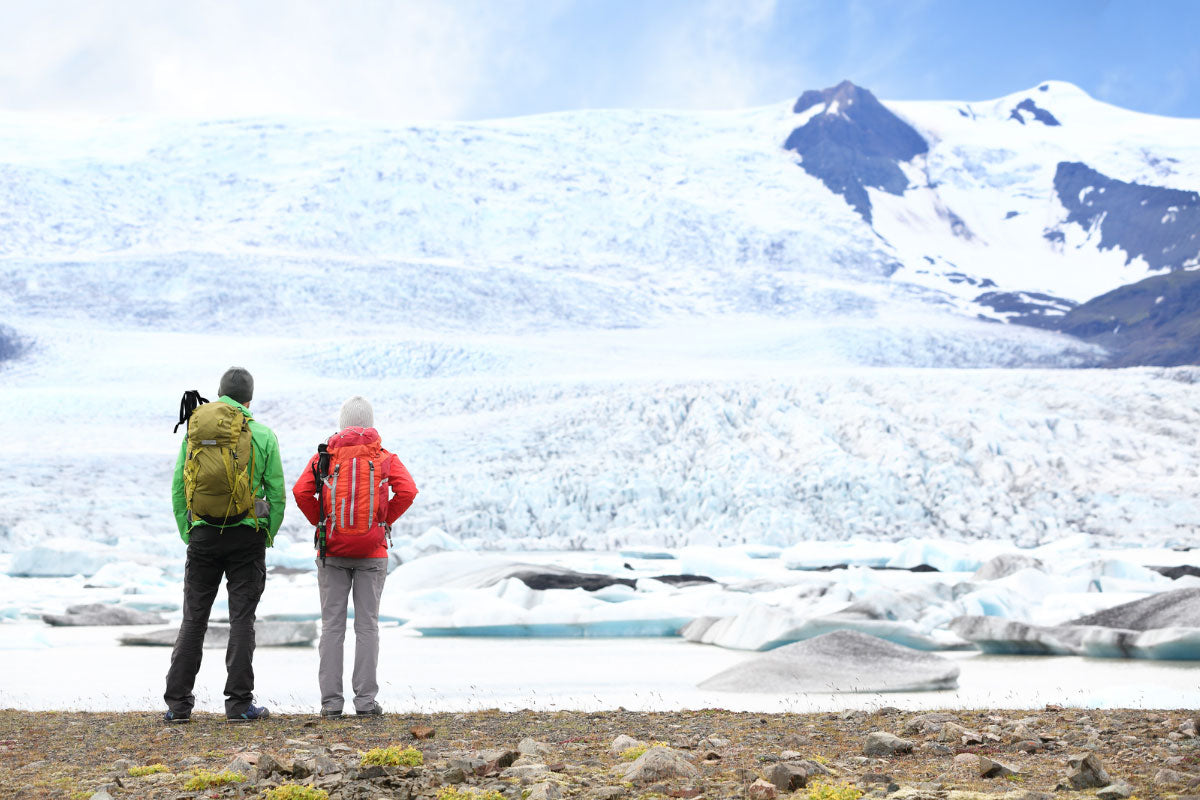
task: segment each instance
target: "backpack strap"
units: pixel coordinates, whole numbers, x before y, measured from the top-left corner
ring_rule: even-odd
[[[195,409],[201,405],[210,402],[199,394],[198,390],[190,390],[184,392],[180,403],[179,420],[175,426],[173,432],[177,432],[179,427],[187,422]]]
[[[318,524],[314,532],[314,543],[323,566],[325,564],[326,554],[326,529],[327,525],[324,504],[324,486],[328,473],[330,459],[327,444],[322,443],[317,446],[318,456],[312,467],[312,471],[318,495],[318,509],[319,513]]]

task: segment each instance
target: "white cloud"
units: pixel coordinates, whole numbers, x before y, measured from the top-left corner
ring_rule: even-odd
[[[212,116],[275,113],[363,116],[396,119],[461,118],[516,54],[504,45],[524,7],[430,0],[334,2],[265,0],[207,0],[197,3],[136,1],[99,3],[49,1],[4,7],[5,28],[0,33],[0,105],[12,109],[89,111],[104,113],[142,112]]]
[[[777,0],[746,0],[742,3],[723,0],[707,0],[693,3],[689,14],[672,20],[670,29],[661,32],[661,45],[656,57],[652,58],[644,74],[645,78],[639,92],[645,104],[662,105],[662,98],[671,98],[670,106],[718,109],[741,107],[762,102],[764,95],[770,96],[770,87],[787,83],[783,68],[762,58],[760,51],[776,12]]]

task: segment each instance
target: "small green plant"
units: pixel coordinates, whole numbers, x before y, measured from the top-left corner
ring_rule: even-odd
[[[401,749],[398,745],[386,748],[375,748],[363,754],[361,762],[363,766],[375,765],[384,766],[419,766],[423,764],[423,754],[418,750],[412,747]]]
[[[149,765],[129,767],[128,774],[132,777],[142,777],[158,773],[162,773],[170,771],[166,765],[159,763]]]
[[[620,755],[621,759],[627,761],[633,761],[641,757],[646,752],[653,747],[662,746],[669,746],[664,742],[654,742],[636,745],[625,750]]]
[[[436,800],[505,800],[504,796],[498,791],[493,790],[485,792],[471,788],[462,789],[455,787],[445,787],[436,795]]]
[[[818,781],[808,785],[807,790],[808,800],[858,800],[864,793],[853,785],[846,783],[833,784]]]
[[[262,796],[263,800],[328,800],[329,796],[327,790],[295,784],[285,784],[266,791]]]
[[[241,773],[224,770],[218,773],[207,770],[198,769],[193,772],[191,777],[183,787],[185,791],[198,791],[228,784],[245,781],[245,776]]]

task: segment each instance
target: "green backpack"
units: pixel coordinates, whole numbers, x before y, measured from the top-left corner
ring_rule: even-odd
[[[238,523],[249,515],[256,519],[251,477],[254,471],[254,458],[249,421],[239,409],[222,402],[213,402],[196,407],[187,419],[187,446],[183,472],[186,503],[190,519],[199,519],[212,525],[225,526]]]

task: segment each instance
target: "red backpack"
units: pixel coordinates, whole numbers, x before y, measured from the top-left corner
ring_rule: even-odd
[[[387,477],[383,470],[389,455],[383,451],[378,435],[374,430],[348,429],[331,439],[328,445],[329,463],[321,488],[321,505],[324,515],[322,556],[361,558],[372,556],[385,541],[384,514],[387,507]]]

